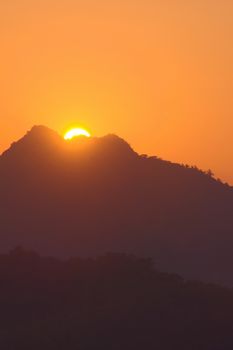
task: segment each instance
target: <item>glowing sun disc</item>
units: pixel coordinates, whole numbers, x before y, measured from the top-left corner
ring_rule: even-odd
[[[64,135],[64,139],[66,140],[70,140],[74,138],[75,137],[82,136],[89,137],[91,136],[89,132],[87,130],[80,128],[74,128],[70,130]]]

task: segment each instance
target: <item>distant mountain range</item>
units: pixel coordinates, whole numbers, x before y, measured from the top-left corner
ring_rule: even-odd
[[[233,286],[233,188],[212,177],[211,173],[205,173],[196,168],[176,164],[153,157],[138,154],[122,139],[112,134],[101,138],[84,138],[80,137],[68,142],[55,132],[43,126],[36,126],[0,156],[0,251],[5,252],[19,245],[39,252],[44,255],[53,255],[63,257],[76,255],[83,256],[94,256],[108,252],[124,252],[153,257],[160,269],[180,273],[187,278],[206,280]]]

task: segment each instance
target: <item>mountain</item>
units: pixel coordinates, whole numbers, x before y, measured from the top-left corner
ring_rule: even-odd
[[[9,350],[71,350],[75,349],[86,350],[129,350],[155,349],[168,350],[233,350],[233,290],[209,284],[183,280],[179,275],[162,273],[155,269],[151,260],[123,254],[109,254],[93,259],[81,259],[77,257],[63,260],[49,257],[40,257],[37,253],[17,248],[7,254],[0,254],[0,308],[1,348]]]
[[[233,282],[232,266],[233,260],[233,189],[217,180],[209,173],[204,173],[196,168],[176,164],[153,157],[138,154],[122,139],[112,134],[101,138],[78,138],[68,142],[55,132],[43,126],[36,126],[0,156],[0,214],[1,252],[5,252],[18,245],[35,250],[44,255],[51,255],[66,257],[77,255],[82,256],[95,256],[109,251],[130,253],[153,257],[160,269],[180,273],[187,278],[216,282],[232,286]]]

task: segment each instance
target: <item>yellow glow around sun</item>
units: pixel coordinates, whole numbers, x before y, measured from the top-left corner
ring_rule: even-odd
[[[89,137],[91,136],[89,132],[86,130],[82,128],[75,128],[71,129],[65,133],[64,138],[66,140],[70,140],[74,138],[75,137],[82,136]]]

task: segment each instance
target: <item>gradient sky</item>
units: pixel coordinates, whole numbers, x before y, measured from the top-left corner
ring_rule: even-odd
[[[1,45],[0,64],[1,93],[0,116],[0,151],[6,149],[12,141],[16,140],[35,124],[44,124],[62,133],[70,125],[77,123],[85,126],[95,135],[99,136],[112,132],[124,138],[140,153],[154,154],[169,160],[196,165],[203,169],[212,169],[216,176],[233,184],[233,8],[233,0],[14,0],[8,0],[0,2],[0,41]]]

